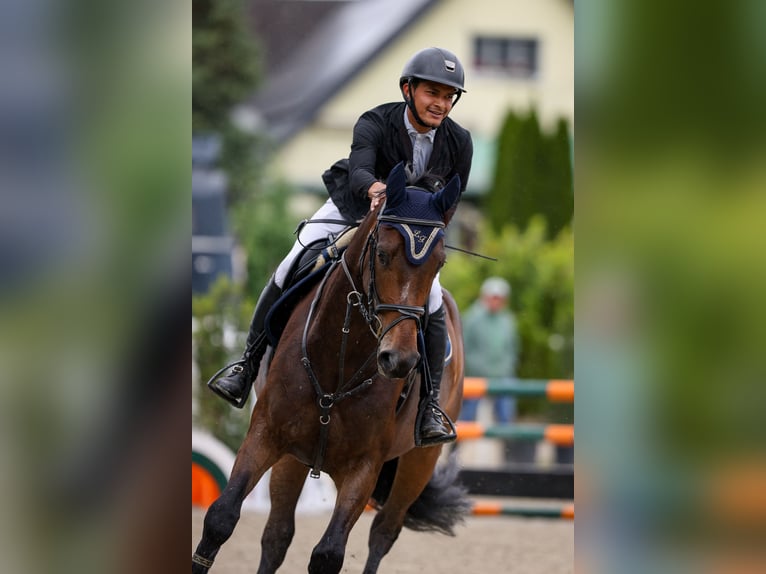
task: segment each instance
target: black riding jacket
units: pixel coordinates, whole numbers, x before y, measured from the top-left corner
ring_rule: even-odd
[[[376,180],[384,182],[392,168],[401,161],[411,164],[413,156],[412,143],[404,123],[405,102],[383,104],[364,113],[358,120],[354,128],[350,155],[347,162],[343,160],[333,165],[323,176],[328,192],[341,213],[349,220],[357,221],[363,217],[369,209],[368,189]],[[426,169],[446,182],[457,173],[460,177],[461,193],[465,190],[470,172],[473,150],[473,145],[469,132],[447,116],[442,122],[435,134],[432,153]]]

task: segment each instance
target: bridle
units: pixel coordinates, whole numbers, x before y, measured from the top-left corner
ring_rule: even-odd
[[[338,402],[361,392],[370,386],[375,375],[360,382],[368,366],[376,356],[376,351],[372,352],[350,379],[344,381],[345,361],[352,312],[354,308],[358,309],[370,329],[378,344],[387,333],[397,325],[406,320],[414,320],[420,333],[422,329],[422,321],[426,312],[426,305],[418,306],[384,303],[380,301],[376,284],[375,255],[379,230],[381,223],[409,224],[437,228],[445,228],[444,221],[437,220],[415,219],[382,214],[385,208],[385,202],[379,212],[375,226],[368,236],[358,262],[359,283],[363,284],[362,270],[367,257],[369,266],[369,287],[366,293],[358,289],[346,260],[347,251],[344,251],[339,262],[352,288],[347,295],[347,304],[343,326],[338,369],[338,384],[336,390],[330,393],[323,390],[315,373],[308,355],[308,334],[312,318],[322,294],[326,280],[332,273],[336,260],[326,274],[319,286],[309,309],[302,337],[302,356],[301,360],[316,394],[319,411],[320,432],[316,451],[310,474],[311,478],[318,478],[322,467],[328,439],[328,430],[331,417],[331,409]],[[397,311],[400,315],[384,328],[378,314],[385,311]],[[422,339],[422,333],[418,336]]]
[[[347,297],[349,308],[357,307],[376,338],[378,342],[397,325],[406,320],[414,320],[419,330],[426,312],[426,306],[417,306],[385,303],[381,302],[378,292],[376,278],[375,254],[378,241],[379,230],[381,223],[391,223],[424,226],[434,228],[445,228],[444,221],[402,217],[393,215],[384,215],[385,202],[377,218],[376,225],[368,236],[358,262],[359,275],[364,267],[365,257],[368,261],[369,271],[369,287],[365,295],[357,288],[345,258],[345,252],[341,260],[341,265],[352,287]],[[384,327],[379,317],[379,312],[392,311],[399,313],[399,316]]]

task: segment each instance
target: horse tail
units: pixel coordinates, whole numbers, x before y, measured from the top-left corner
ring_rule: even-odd
[[[454,527],[462,522],[470,512],[471,502],[467,496],[467,490],[458,480],[458,467],[456,453],[449,454],[446,464],[437,466],[429,482],[419,496],[407,511],[403,526],[415,531],[426,532],[437,532],[451,536],[455,536]],[[388,497],[396,470],[398,458],[385,463],[373,494],[373,499],[378,505],[382,505]]]
[[[467,488],[457,481],[458,471],[456,452],[449,455],[446,465],[437,466],[431,479],[415,502],[410,506],[405,517],[404,526],[412,530],[438,532],[454,537],[454,527],[463,522],[466,516],[470,513],[471,502],[467,496]]]

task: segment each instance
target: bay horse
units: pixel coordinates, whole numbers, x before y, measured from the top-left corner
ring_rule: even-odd
[[[364,217],[342,256],[334,262],[322,281],[297,304],[285,327],[265,375],[256,381],[256,400],[250,426],[238,453],[227,486],[206,513],[202,537],[192,560],[192,574],[207,573],[220,548],[233,532],[244,500],[267,470],[272,469],[270,484],[271,510],[262,536],[259,574],[274,573],[282,563],[295,532],[295,507],[310,468],[314,478],[323,470],[333,479],[338,493],[330,522],[311,555],[308,571],[314,574],[340,573],[350,531],[370,501],[378,510],[369,533],[369,552],[363,573],[374,574],[404,526],[454,535],[453,526],[463,519],[469,506],[464,490],[455,483],[456,469],[437,465],[442,445],[416,448],[414,430],[421,397],[419,364],[423,353],[422,330],[431,283],[445,261],[444,228],[450,221],[460,194],[460,182],[457,176],[435,193],[406,185],[404,167],[400,162],[387,177],[386,201]],[[454,299],[444,290],[448,330],[452,348],[451,359],[444,369],[439,405],[454,420],[460,411],[464,366],[460,318]]]

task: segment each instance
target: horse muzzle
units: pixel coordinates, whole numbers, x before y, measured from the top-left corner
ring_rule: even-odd
[[[381,350],[378,354],[377,360],[378,370],[380,374],[388,378],[393,378],[397,379],[406,378],[409,374],[417,365],[420,359],[420,354],[417,352],[405,352],[400,350],[392,349],[390,350]]]

